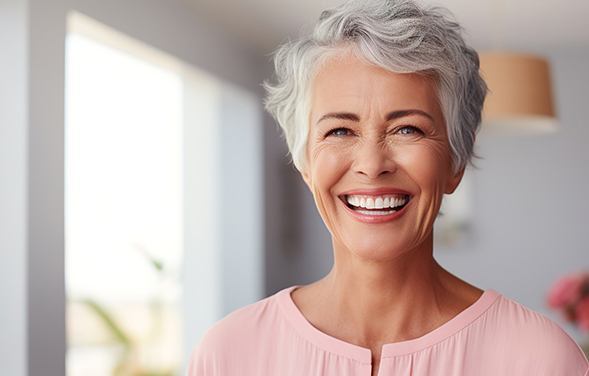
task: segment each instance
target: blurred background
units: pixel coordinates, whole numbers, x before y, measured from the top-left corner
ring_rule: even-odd
[[[321,11],[341,1],[87,0],[1,0],[0,9],[0,251],[2,266],[0,281],[0,357],[5,375],[183,375],[190,352],[207,328],[230,312],[294,284],[307,284],[324,276],[332,266],[331,240],[309,192],[290,161],[278,127],[262,109],[262,81],[273,77],[271,53],[280,43],[310,30]],[[588,337],[569,317],[548,306],[548,293],[559,278],[589,268],[588,224],[589,202],[589,128],[586,119],[589,55],[588,2],[580,0],[508,1],[427,0],[423,3],[446,6],[464,27],[466,41],[479,51],[503,50],[542,56],[549,62],[556,127],[547,131],[484,128],[477,140],[477,169],[469,168],[460,189],[444,202],[443,215],[437,223],[435,257],[445,268],[474,285],[499,292],[555,320],[580,344]]]

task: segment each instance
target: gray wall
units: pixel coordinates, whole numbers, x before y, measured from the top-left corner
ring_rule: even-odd
[[[2,57],[0,61],[0,135],[0,256],[2,260],[2,274],[0,286],[0,298],[2,305],[0,327],[0,358],[2,365],[2,372],[8,375],[24,375],[26,371],[26,305],[27,293],[26,289],[27,209],[27,127],[27,76],[28,57],[26,43],[28,37],[27,12],[27,4],[16,0],[0,2],[0,45],[2,49]]]
[[[556,278],[566,273],[589,266],[589,246],[586,241],[589,207],[589,128],[587,124],[587,89],[589,85],[589,53],[559,51],[551,54],[557,108],[562,126],[560,132],[552,135],[518,136],[496,136],[478,140],[478,154],[485,158],[477,163],[479,170],[469,170],[473,178],[473,229],[472,240],[455,249],[435,249],[435,258],[454,274],[484,289],[492,289],[556,320],[557,316],[547,309],[544,304],[546,291]],[[272,133],[272,142],[267,140],[267,151],[274,150],[271,179],[274,192],[267,196],[268,223],[284,235],[283,243],[269,241],[267,260],[267,294],[293,284],[305,284],[320,278],[330,270],[333,261],[330,236],[317,211],[311,194],[298,175],[279,155],[285,149],[273,143],[285,143]],[[577,341],[581,336],[563,322],[558,321]],[[280,173],[284,178],[281,184],[276,178]]]

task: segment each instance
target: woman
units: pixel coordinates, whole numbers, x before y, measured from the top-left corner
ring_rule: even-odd
[[[444,269],[434,260],[432,229],[444,194],[450,194],[456,189],[473,154],[474,141],[487,88],[479,73],[478,54],[461,39],[460,26],[439,8],[423,8],[408,0],[370,1],[357,0],[323,13],[311,36],[283,45],[274,56],[278,83],[266,85],[268,96],[266,106],[282,127],[295,165],[314,197],[318,210],[332,236],[334,263],[329,275],[306,286],[292,286],[232,313],[211,327],[192,354],[188,375],[544,375],[589,375],[589,363],[577,345],[556,323],[493,290],[483,290],[464,281]]]

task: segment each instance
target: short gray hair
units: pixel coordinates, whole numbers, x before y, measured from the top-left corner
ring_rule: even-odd
[[[274,53],[274,63],[277,79],[275,85],[266,81],[263,85],[267,92],[265,107],[282,129],[295,167],[302,172],[307,168],[306,149],[309,122],[311,81],[318,69],[327,57],[350,46],[370,63],[396,73],[415,73],[432,75],[436,78],[438,99],[446,122],[452,157],[453,169],[457,172],[478,156],[474,152],[475,137],[480,126],[482,106],[488,89],[479,72],[479,58],[477,52],[466,44],[461,35],[462,28],[447,9],[440,7],[425,7],[412,0],[351,0],[333,9],[323,11],[312,34],[281,45]]]

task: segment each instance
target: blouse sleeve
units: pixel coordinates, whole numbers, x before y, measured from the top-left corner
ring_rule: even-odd
[[[203,358],[203,355],[198,345],[192,352],[188,364],[187,371],[184,376],[203,376],[207,374],[205,366],[205,362]]]
[[[219,352],[216,349],[215,342],[215,338],[212,338],[211,330],[208,330],[201,341],[193,350],[189,359],[187,369],[186,376],[220,376],[222,373],[221,366],[222,366]]]
[[[578,344],[562,329],[558,327],[556,332],[549,341],[543,343],[537,343],[536,346],[542,348],[541,355],[538,359],[537,365],[545,363],[547,374],[569,375],[589,376],[589,362],[586,356]]]
[[[235,374],[235,368],[231,366],[236,362],[233,355],[236,349],[232,345],[234,342],[235,330],[232,324],[229,320],[220,320],[206,330],[201,340],[192,351],[188,364],[186,376],[223,376]]]

